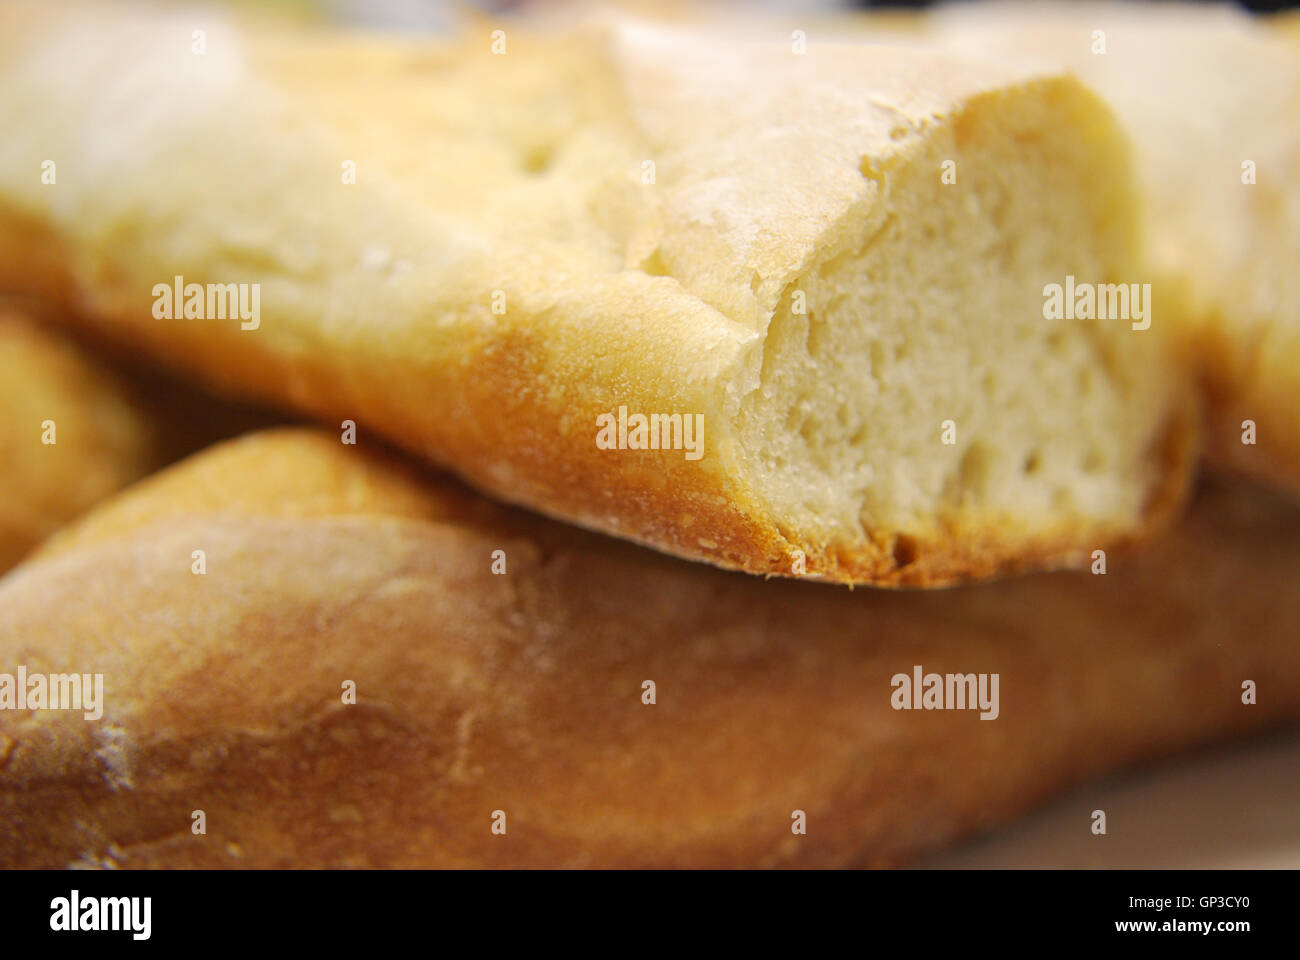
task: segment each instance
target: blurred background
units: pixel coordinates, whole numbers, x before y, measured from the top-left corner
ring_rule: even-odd
[[[847,0],[692,0],[586,0],[418,0],[233,0],[229,3],[244,3],[261,7],[276,6],[307,16],[321,15],[343,22],[387,29],[432,30],[445,29],[468,10],[494,15],[511,14],[559,13],[567,9],[611,7],[657,15],[674,16],[711,9],[750,10],[772,14],[878,8],[919,8],[933,5],[925,0],[891,0],[887,2],[870,2]],[[1236,5],[1262,12],[1294,8],[1300,4],[1286,0],[1249,0]]]

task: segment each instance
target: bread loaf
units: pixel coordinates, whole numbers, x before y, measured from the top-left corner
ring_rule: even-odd
[[[266,411],[217,398],[171,379],[140,372],[121,358],[69,337],[32,305],[0,300],[0,574],[54,531],[116,491],[171,462],[221,439],[275,422]]]
[[[1134,137],[1151,264],[1157,272],[1155,323],[1169,326],[1202,379],[1208,400],[1207,451],[1220,463],[1300,492],[1300,283],[1300,63],[1296,45],[1285,33],[1286,17],[1278,20],[1279,29],[1233,6],[1177,3],[1073,3],[954,5],[928,17],[928,36],[959,52],[1038,61],[1071,69],[1106,98]]]
[[[752,572],[882,584],[937,584],[1014,569],[1084,563],[1092,549],[1147,532],[1172,510],[1184,488],[1191,441],[1184,395],[1158,359],[1157,331],[1144,327],[1127,147],[1105,106],[1070,77],[971,63],[919,50],[726,41],[625,22],[564,32],[467,35],[450,42],[387,40],[230,23],[212,13],[196,35],[191,15],[6,5],[0,16],[0,249],[0,283],[75,300],[102,332],[219,385],[385,437],[499,498],[689,558]],[[1077,283],[1103,291],[1091,316],[1050,316],[1049,299]],[[57,160],[57,185],[40,183],[49,160]]]
[[[56,528],[161,464],[153,420],[123,379],[63,335],[36,326],[14,306],[0,302],[0,572],[5,571]]]
[[[103,674],[99,720],[71,710],[0,711],[0,865],[150,867],[719,867],[891,865],[1014,815],[1069,784],[1189,745],[1224,738],[1299,717],[1300,510],[1251,490],[1209,488],[1186,523],[1134,559],[1111,558],[1105,574],[1056,573],[943,592],[856,591],[747,577],[695,566],[490,503],[321,433],[288,431],[253,435],[204,453],[135,487],[61,534],[0,584],[0,673]],[[985,709],[894,709],[913,672],[987,676]],[[1106,843],[1122,842],[1123,824],[1113,822]],[[1243,703],[1245,683],[1257,685],[1257,703]]]

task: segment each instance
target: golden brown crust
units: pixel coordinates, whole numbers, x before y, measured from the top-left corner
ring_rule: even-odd
[[[72,338],[30,305],[4,299],[0,304],[0,572],[5,571],[56,530],[107,497],[158,468],[216,440],[272,422],[265,413],[215,399],[176,382],[153,375],[142,375],[110,354]]]
[[[1300,363],[1300,333],[1280,325],[1249,338],[1224,334],[1222,324],[1209,324],[1205,334],[1190,339],[1187,347],[1192,356],[1191,367],[1200,372],[1205,404],[1205,443],[1207,456],[1216,466],[1252,479],[1265,481],[1294,495],[1300,495]]]
[[[747,578],[677,561],[489,503],[324,434],[276,432],[247,437],[194,458],[105,506],[0,585],[0,670],[103,671],[106,694],[102,721],[59,713],[0,713],[0,863],[9,866],[233,867],[390,866],[820,866],[893,864],[1014,815],[1069,784],[1175,749],[1300,717],[1300,593],[1300,511],[1257,492],[1211,485],[1183,526],[1103,575],[1049,574],[938,593],[906,594]],[[927,672],[998,672],[1001,715],[989,722],[968,711],[893,711],[889,678],[920,663]],[[1259,684],[1258,705],[1241,704],[1242,681]],[[808,835],[791,834],[792,811],[807,812]],[[191,574],[192,550],[206,550],[207,575]],[[206,811],[207,835],[191,833],[191,812]],[[493,810],[506,811],[507,835],[491,834]],[[356,682],[357,704],[340,702],[345,680]],[[507,573],[490,572],[496,549],[506,552]],[[656,704],[641,703],[644,680],[656,683]]]
[[[13,307],[0,302],[0,573],[7,569],[55,529],[161,464],[155,420],[121,376],[59,332],[40,328]]]

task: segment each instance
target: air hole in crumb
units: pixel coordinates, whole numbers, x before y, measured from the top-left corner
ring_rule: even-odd
[[[1022,471],[1024,475],[1029,476],[1037,473],[1040,467],[1040,459],[1038,451],[1031,451],[1026,457],[1023,463]]]
[[[882,374],[887,362],[887,352],[885,347],[879,340],[873,340],[870,345],[870,359],[872,376],[877,380],[881,379]]]
[[[979,497],[983,496],[987,488],[991,462],[990,450],[982,443],[977,441],[967,448],[958,466],[958,481],[963,492]]]
[[[914,563],[917,558],[917,543],[912,537],[905,535],[897,535],[894,540],[892,551],[893,559],[896,567],[901,569]]]
[[[544,173],[551,165],[554,157],[554,150],[551,145],[543,144],[531,148],[524,154],[522,162],[523,169],[527,172],[535,175]]]
[[[671,275],[667,267],[664,263],[659,249],[657,248],[641,262],[640,269],[646,274],[652,276],[661,276],[666,277]]]
[[[881,180],[882,176],[879,170],[872,165],[870,157],[863,157],[860,162],[859,166],[860,174],[866,179],[877,182]]]

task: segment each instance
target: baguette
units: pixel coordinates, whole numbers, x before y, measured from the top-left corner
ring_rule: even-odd
[[[688,564],[482,500],[453,485],[314,431],[271,431],[230,442],[145,481],[58,535],[0,585],[0,671],[103,673],[99,720],[68,711],[0,711],[0,865],[12,867],[706,867],[892,865],[1013,816],[1070,784],[1193,744],[1230,737],[1300,717],[1300,592],[1300,509],[1256,490],[1210,487],[1183,526],[1103,575],[1055,573],[940,593],[856,591],[746,577]],[[894,710],[895,678],[920,668],[940,674],[998,673],[996,719],[971,710]],[[1246,680],[1258,684],[1258,704],[1242,703]],[[202,549],[207,573],[193,574],[193,551]],[[1107,843],[1123,842],[1124,823],[1112,823]]]
[[[1071,78],[971,63],[919,50],[727,42],[627,22],[549,33],[512,28],[498,41],[485,32],[448,42],[383,40],[204,19],[204,54],[191,53],[192,15],[9,5],[0,14],[0,250],[0,283],[74,300],[101,332],[220,386],[378,434],[501,499],[682,556],[755,573],[888,585],[935,585],[1017,569],[1082,564],[1093,548],[1145,535],[1181,502],[1194,442],[1187,398],[1140,319],[1045,319],[1048,287],[1138,282],[1128,149],[1106,108]],[[226,301],[226,284],[247,287],[238,317]],[[57,185],[38,182],[49,159],[59,158]]]
[[[153,419],[122,378],[62,334],[40,328],[14,306],[0,302],[0,573],[8,569],[62,524],[161,465]]]
[[[927,36],[960,53],[1035,59],[1074,70],[1108,100],[1135,139],[1151,259],[1156,275],[1157,321],[1166,320],[1185,356],[1201,379],[1207,399],[1207,452],[1216,462],[1300,493],[1300,276],[1300,66],[1295,40],[1279,17],[1279,29],[1234,7],[1197,4],[1068,3],[1035,5],[994,3],[950,6],[928,16]],[[1098,33],[1104,34],[1105,53],[1094,52]]]
[[[266,411],[215,397],[167,378],[140,372],[121,357],[71,338],[31,304],[0,301],[0,574],[56,530],[107,497],[156,470],[218,440],[277,422]]]

